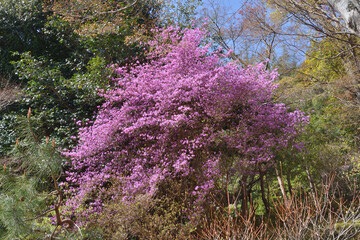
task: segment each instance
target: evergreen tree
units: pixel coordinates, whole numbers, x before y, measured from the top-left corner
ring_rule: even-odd
[[[56,146],[55,140],[50,141],[48,137],[43,141],[41,135],[35,134],[35,122],[31,117],[30,108],[27,117],[21,119],[20,131],[22,137],[17,141],[11,158],[4,162],[0,170],[0,235],[7,239],[37,239],[46,236],[51,238],[66,229],[66,234],[75,227],[74,222],[69,219],[64,219],[61,213],[61,208],[63,200],[62,192],[58,183],[62,170],[63,159],[60,154]]]

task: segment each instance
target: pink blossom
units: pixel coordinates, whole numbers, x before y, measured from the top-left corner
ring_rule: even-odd
[[[130,197],[140,193],[157,194],[158,185],[175,178],[192,179],[193,184],[188,184],[184,190],[195,203],[201,205],[220,178],[226,174],[241,174],[257,163],[272,163],[276,151],[291,146],[295,137],[303,130],[303,125],[308,123],[308,117],[299,111],[290,112],[284,104],[275,104],[272,99],[273,90],[278,86],[273,82],[278,76],[277,72],[266,71],[264,64],[242,68],[234,63],[224,63],[221,59],[225,56],[217,52],[210,52],[210,45],[204,45],[203,40],[207,33],[199,29],[186,29],[181,31],[173,26],[163,30],[156,29],[156,38],[149,43],[150,50],[147,63],[117,68],[117,86],[110,91],[101,93],[106,99],[106,103],[102,106],[92,126],[86,126],[81,129],[79,146],[65,154],[72,159],[72,168],[68,173],[68,181],[76,187],[72,189],[73,195],[68,204],[73,207],[79,206],[92,191],[100,191],[106,181],[117,181],[122,182],[119,195]],[[96,210],[100,209],[101,199],[97,199],[89,206]]]

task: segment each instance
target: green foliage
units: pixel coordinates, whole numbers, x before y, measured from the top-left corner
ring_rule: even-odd
[[[34,50],[42,44],[45,44],[37,34],[37,30],[41,29],[46,20],[46,13],[43,13],[41,7],[42,1],[38,0],[29,0],[23,1],[8,0],[0,2],[0,75],[7,75],[11,68],[10,62],[11,56],[11,51],[24,51]]]
[[[329,82],[338,79],[346,73],[344,63],[341,58],[345,56],[338,53],[341,51],[341,45],[333,40],[328,39],[324,39],[320,41],[312,41],[310,49],[308,52],[308,56],[301,71],[308,76],[312,77],[314,82]]]
[[[108,76],[109,74],[105,67],[105,62],[101,57],[96,57],[90,60],[83,73],[72,74],[71,78],[65,78],[61,71],[62,65],[56,62],[42,58],[38,60],[31,56],[29,52],[21,55],[21,60],[14,62],[16,69],[16,73],[20,79],[28,79],[27,87],[23,90],[24,96],[20,101],[23,108],[32,106],[33,114],[40,124],[39,129],[47,136],[54,136],[59,143],[63,146],[70,146],[75,142],[70,136],[76,136],[79,127],[75,121],[86,119],[91,119],[93,113],[97,110],[97,106],[102,103],[102,98],[98,96],[97,89],[105,89],[109,84]]]
[[[122,65],[137,60],[142,60],[143,49],[139,45],[139,41],[143,40],[149,30],[138,26],[146,25],[150,29],[157,15],[148,11],[155,8],[152,4],[143,2],[137,11],[132,9],[114,16],[106,16],[107,21],[119,23],[112,31],[103,30],[92,34],[91,27],[78,30],[78,26],[65,17],[49,11],[49,4],[62,4],[57,2],[43,4],[43,0],[26,0],[21,2],[10,0],[0,2],[0,75],[7,76],[13,81],[18,81],[22,83],[23,91],[23,98],[0,112],[0,155],[6,155],[10,147],[14,142],[14,128],[16,116],[25,114],[23,110],[32,107],[34,116],[39,120],[40,128],[47,136],[55,137],[61,146],[70,147],[74,144],[76,139],[71,139],[71,136],[76,136],[79,127],[75,121],[89,122],[99,106],[102,102],[102,98],[98,96],[98,89],[107,89],[110,85],[109,78],[112,72],[107,70],[107,66],[115,63]],[[91,20],[92,24],[102,26],[104,19],[99,17]],[[95,4],[94,9],[99,10]]]
[[[15,142],[16,138],[15,127],[16,116],[9,114],[4,114],[0,116],[0,133],[1,131],[0,138],[0,156],[1,156],[10,151]]]
[[[280,101],[286,103],[294,108],[297,108],[310,114],[310,122],[306,129],[306,133],[302,136],[302,140],[306,145],[306,152],[293,156],[291,156],[293,160],[290,166],[285,165],[285,169],[292,169],[292,179],[296,176],[305,185],[309,186],[309,177],[312,178],[313,184],[318,185],[321,183],[323,177],[331,172],[337,174],[336,180],[340,187],[345,191],[347,187],[344,183],[343,176],[349,176],[352,165],[349,160],[359,155],[358,146],[358,138],[359,134],[358,123],[359,110],[354,103],[353,87],[350,73],[347,64],[348,60],[346,56],[341,54],[341,45],[334,41],[328,39],[324,39],[320,41],[313,41],[308,53],[308,56],[303,65],[289,76],[281,78],[277,96]],[[308,172],[303,171],[308,168]]]
[[[181,193],[181,186],[174,181],[172,185],[166,190],[170,195],[159,198],[152,197],[145,194],[138,196],[130,202],[125,202],[121,200],[121,196],[114,197],[104,205],[104,211],[99,215],[92,216],[90,222],[94,222],[87,227],[98,232],[106,239],[189,239],[191,232],[194,231],[192,224],[181,220],[189,209],[184,205]],[[117,187],[114,187],[114,194],[115,196]]]
[[[34,216],[41,214],[40,209],[44,209],[45,204],[45,200],[44,196],[35,194],[35,188],[36,182],[32,179],[27,179],[27,175],[21,176],[11,176],[5,168],[1,173],[1,179],[7,181],[2,181],[0,199],[1,203],[0,206],[0,220],[6,231],[1,235],[5,235],[7,239],[13,239],[17,237],[24,236],[36,229],[37,222],[28,221],[27,217]]]
[[[27,0],[21,1],[8,0],[0,2],[0,76],[7,76],[12,77],[12,81],[18,80],[12,75],[13,67],[9,62],[20,59],[16,55],[12,55],[13,51],[23,53],[31,50],[32,55],[38,57],[42,56],[57,61],[65,59],[80,59],[78,53],[83,51],[81,46],[76,36],[66,23],[61,21],[55,17],[51,17],[49,12],[43,11],[43,0]]]
[[[82,41],[66,21],[62,21],[44,10],[42,0],[31,0],[19,1],[8,0],[0,2],[0,76],[6,76],[11,82],[20,80],[24,88],[24,98],[0,111],[0,155],[6,155],[15,141],[16,130],[15,129],[17,117],[27,113],[23,111],[30,106],[34,107],[34,112],[41,121],[42,129],[48,135],[54,135],[61,144],[69,146],[73,141],[68,137],[75,135],[78,127],[72,119],[81,119],[90,117],[96,109],[99,97],[95,97],[97,92],[87,84],[84,90],[80,91],[80,95],[77,95],[77,88],[73,88],[72,83],[63,83],[62,81],[73,77],[77,79],[83,78],[82,82],[91,81],[95,78],[103,80],[104,86],[107,82],[107,76],[95,74],[95,69],[97,65],[100,73],[104,73],[105,64],[104,60],[96,57],[87,49]],[[89,74],[75,77],[74,74],[82,75],[89,67]],[[82,109],[82,113],[76,113],[77,109]],[[90,58],[94,59],[88,64]],[[95,86],[100,82],[94,82]]]
[[[51,224],[50,218],[54,209],[49,206],[56,204],[56,201],[61,201],[61,197],[58,192],[52,192],[58,188],[57,182],[62,170],[62,166],[63,160],[56,148],[55,141],[50,142],[48,137],[44,142],[41,137],[35,134],[33,125],[36,124],[36,120],[30,118],[30,109],[27,118],[21,118],[21,128],[19,131],[22,137],[17,143],[11,158],[8,159],[0,169],[0,215],[1,235],[6,239],[38,239],[42,237],[52,235],[55,230],[55,226]]]

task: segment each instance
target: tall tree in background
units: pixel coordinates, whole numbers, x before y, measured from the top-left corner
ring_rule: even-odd
[[[360,90],[358,89],[360,69],[359,55],[360,47],[360,43],[358,35],[354,30],[350,28],[349,21],[351,14],[356,15],[356,2],[350,1],[313,1],[291,0],[284,1],[274,0],[269,0],[268,3],[274,8],[275,12],[280,18],[290,18],[294,25],[291,29],[287,28],[285,32],[278,32],[278,34],[285,35],[293,35],[311,42],[311,49],[316,48],[320,49],[325,38],[328,43],[332,42],[336,48],[337,53],[330,58],[338,58],[342,63],[348,75],[352,77],[353,81],[352,91],[354,92],[354,101],[359,102],[360,98]],[[341,2],[346,5],[343,5],[347,11],[347,16],[343,8],[339,8]],[[343,12],[338,12],[338,10]]]
[[[71,55],[71,51],[66,44],[61,44],[57,39],[57,33],[55,33],[53,28],[46,26],[48,22],[49,12],[43,10],[43,0],[28,0],[20,2],[15,0],[0,1],[0,77],[15,80],[12,64],[9,62],[20,58],[12,56],[12,52],[21,52],[31,51],[33,55],[37,57],[42,56],[53,59],[57,61],[67,58]],[[71,43],[72,47],[74,47],[74,43]],[[70,42],[71,37],[69,37]]]
[[[171,26],[169,25],[178,26],[184,28],[188,27],[189,28],[194,25],[198,24],[199,18],[198,12],[199,8],[203,5],[203,1],[199,0],[166,0],[161,2],[160,19],[161,21],[160,25],[163,26]]]
[[[69,23],[76,33],[80,35],[93,51],[97,54],[105,57],[107,62],[118,63],[126,58],[130,59],[138,49],[135,48],[137,42],[146,41],[146,36],[150,35],[150,30],[158,25],[159,17],[160,5],[157,1],[147,0],[121,1],[105,1],[101,0],[91,1],[84,1],[72,0],[70,1],[52,1],[45,5],[46,9],[53,11],[58,18]]]
[[[341,42],[344,48],[340,48],[338,56],[346,59],[352,62],[356,69],[356,71],[360,71],[360,67],[358,59],[358,50],[360,46],[358,37],[353,32],[351,29],[347,28],[346,18],[341,18],[339,13],[330,4],[325,1],[314,1],[292,0],[281,1],[277,0],[269,0],[268,2],[274,9],[276,14],[281,18],[290,18],[293,24],[291,28],[286,28],[285,31],[279,31],[278,34],[287,35],[291,35],[303,38],[312,41],[319,39],[329,38],[336,42]]]
[[[261,61],[269,60],[266,67],[276,66],[277,60],[281,58],[283,47],[290,44],[290,39],[289,37],[279,33],[284,31],[288,24],[288,18],[273,17],[273,12],[264,1],[260,0],[252,1],[245,1],[240,1],[239,8],[234,11],[222,6],[221,2],[211,1],[204,2],[204,7],[201,14],[208,19],[208,27],[216,44],[226,50],[233,50],[232,58],[239,61],[244,66]],[[289,48],[286,54],[292,51]]]

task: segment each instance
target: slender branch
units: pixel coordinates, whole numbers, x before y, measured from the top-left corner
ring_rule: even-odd
[[[54,235],[59,225],[57,225],[52,233],[50,237],[51,240],[54,239]]]
[[[97,15],[110,14],[115,13],[126,10],[132,7],[138,3],[138,0],[136,0],[131,4],[122,8],[110,11],[100,12],[95,12],[95,15]]]
[[[50,209],[48,210],[43,213],[42,213],[39,215],[33,218],[29,219],[25,219],[24,221],[32,221],[38,219],[42,217],[50,212],[54,211],[56,209]]]

